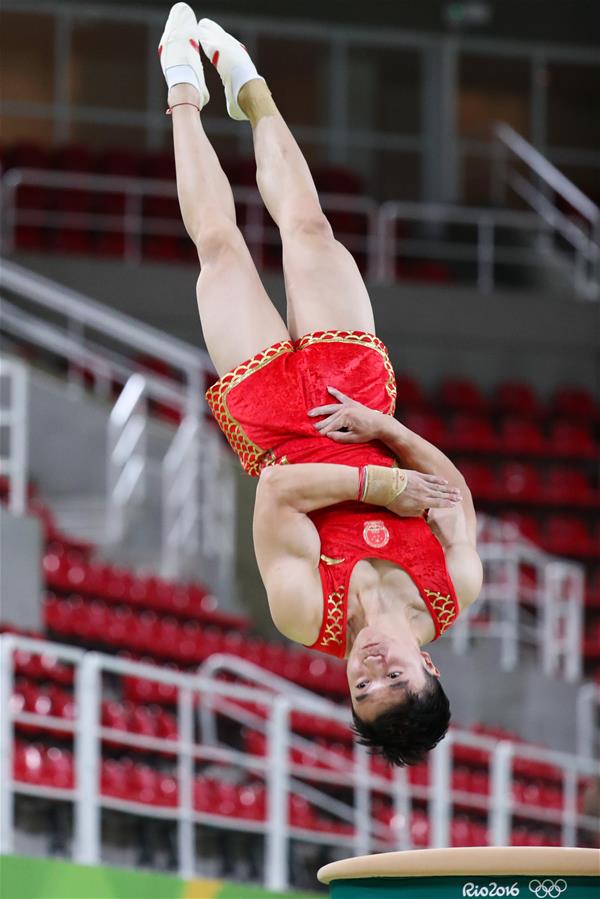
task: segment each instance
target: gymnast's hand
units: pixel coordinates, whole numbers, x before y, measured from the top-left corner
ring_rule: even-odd
[[[353,400],[334,387],[327,387],[328,392],[339,402],[314,408],[308,411],[309,417],[328,416],[315,424],[315,428],[320,434],[340,443],[366,443],[379,438],[381,431],[381,420],[384,416],[381,412],[369,408]]]

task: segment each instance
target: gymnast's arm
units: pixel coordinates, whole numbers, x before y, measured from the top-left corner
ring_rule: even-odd
[[[355,467],[323,463],[303,463],[266,468],[261,474],[257,488],[253,527],[254,544],[259,570],[266,590],[273,623],[282,634],[297,642],[311,645],[317,639],[322,615],[322,590],[319,569],[321,547],[318,531],[307,513],[314,510],[357,498],[359,483],[359,470]],[[427,504],[420,498],[431,485],[416,478],[416,488],[411,488],[409,500],[425,509]]]
[[[471,605],[480,594],[483,581],[483,567],[476,548],[477,527],[475,510],[471,493],[464,477],[448,457],[432,444],[391,417],[381,415],[379,437],[394,453],[401,462],[419,471],[442,476],[461,491],[462,503],[451,508],[429,509],[427,522],[443,547],[448,571],[455,588],[461,611]]]
[[[295,642],[311,645],[317,639],[322,613],[322,592],[319,570],[321,548],[319,534],[311,519],[294,505],[281,487],[277,469],[267,468],[262,472],[257,489],[253,525],[254,546],[259,569],[266,591],[272,619],[279,632]]]
[[[446,479],[449,484],[459,488],[463,500],[461,507],[465,525],[464,538],[474,546],[476,545],[476,515],[471,493],[465,479],[459,470],[442,451],[389,415],[381,415],[379,419],[379,429],[378,438],[390,448],[395,456],[407,467],[424,473],[437,475]]]

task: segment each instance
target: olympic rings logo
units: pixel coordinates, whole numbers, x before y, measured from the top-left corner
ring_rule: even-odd
[[[529,890],[539,899],[557,899],[567,888],[567,882],[562,878],[555,881],[548,879],[541,881],[536,879],[529,882]]]

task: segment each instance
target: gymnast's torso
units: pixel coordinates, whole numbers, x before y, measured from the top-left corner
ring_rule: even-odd
[[[267,467],[311,462],[354,466],[369,465],[396,466],[394,454],[380,442],[342,444],[323,437],[316,430],[306,411],[328,400],[327,386],[334,384],[370,408],[391,416],[395,406],[395,379],[386,348],[374,335],[363,332],[329,331],[306,335],[298,341],[285,341],[268,348],[219,379],[206,396],[215,417],[246,472],[256,477]],[[309,513],[320,539],[319,589],[295,608],[293,629],[285,635],[322,652],[344,657],[356,600],[365,584],[377,582],[382,592],[401,595],[418,619],[426,643],[438,637],[453,624],[460,610],[461,572],[445,554],[446,537],[456,529],[456,513],[432,515],[430,522],[422,518],[401,518],[386,509],[349,501]]]

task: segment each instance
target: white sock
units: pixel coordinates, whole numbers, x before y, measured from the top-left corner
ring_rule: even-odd
[[[233,99],[237,103],[239,92],[244,85],[249,81],[258,79],[263,80],[262,76],[259,76],[256,67],[249,59],[248,62],[234,67],[231,72],[231,86]]]
[[[169,67],[165,70],[165,75],[168,87],[170,88],[176,85],[185,83],[194,86],[200,92],[200,86],[195,72],[191,65],[177,65]]]

